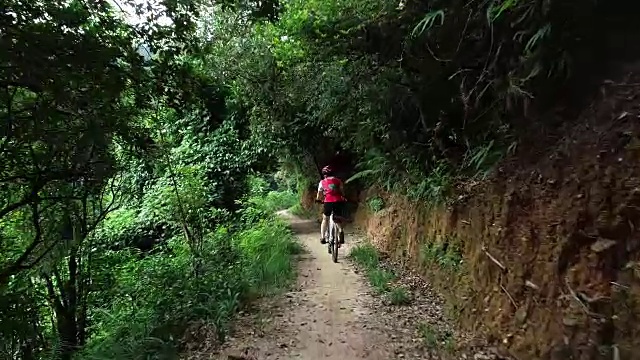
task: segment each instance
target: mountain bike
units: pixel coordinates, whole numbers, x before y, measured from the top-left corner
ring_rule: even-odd
[[[332,259],[334,263],[338,263],[338,255],[340,244],[339,234],[340,232],[337,223],[342,223],[342,218],[338,217],[334,217],[334,214],[332,213],[329,218],[329,222],[326,234],[325,239],[327,239],[328,248],[328,252],[332,255]],[[315,202],[322,203],[321,201],[317,201]]]

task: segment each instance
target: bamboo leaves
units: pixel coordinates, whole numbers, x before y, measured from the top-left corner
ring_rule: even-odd
[[[421,35],[426,31],[428,31],[437,24],[440,26],[444,23],[445,14],[443,10],[435,10],[426,14],[422,20],[416,25],[411,34],[412,37],[416,37]]]

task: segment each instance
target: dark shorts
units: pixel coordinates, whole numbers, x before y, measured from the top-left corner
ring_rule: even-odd
[[[343,202],[327,202],[323,203],[323,214],[326,216],[330,216],[333,211],[334,216],[339,217],[345,217],[345,212],[346,202],[342,201]]]

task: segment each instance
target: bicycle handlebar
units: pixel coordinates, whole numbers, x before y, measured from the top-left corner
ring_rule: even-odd
[[[355,204],[358,202],[356,201],[351,201],[345,198],[346,199],[342,202],[348,203]],[[322,200],[316,200],[318,199],[314,200],[314,202],[319,204],[323,204],[325,202]]]

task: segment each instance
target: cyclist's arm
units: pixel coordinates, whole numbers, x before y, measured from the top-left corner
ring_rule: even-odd
[[[320,183],[317,190],[316,201],[321,201],[323,196],[323,191],[322,184]]]
[[[341,180],[339,187],[340,193],[343,199],[346,201],[346,198],[344,188],[344,184]]]

